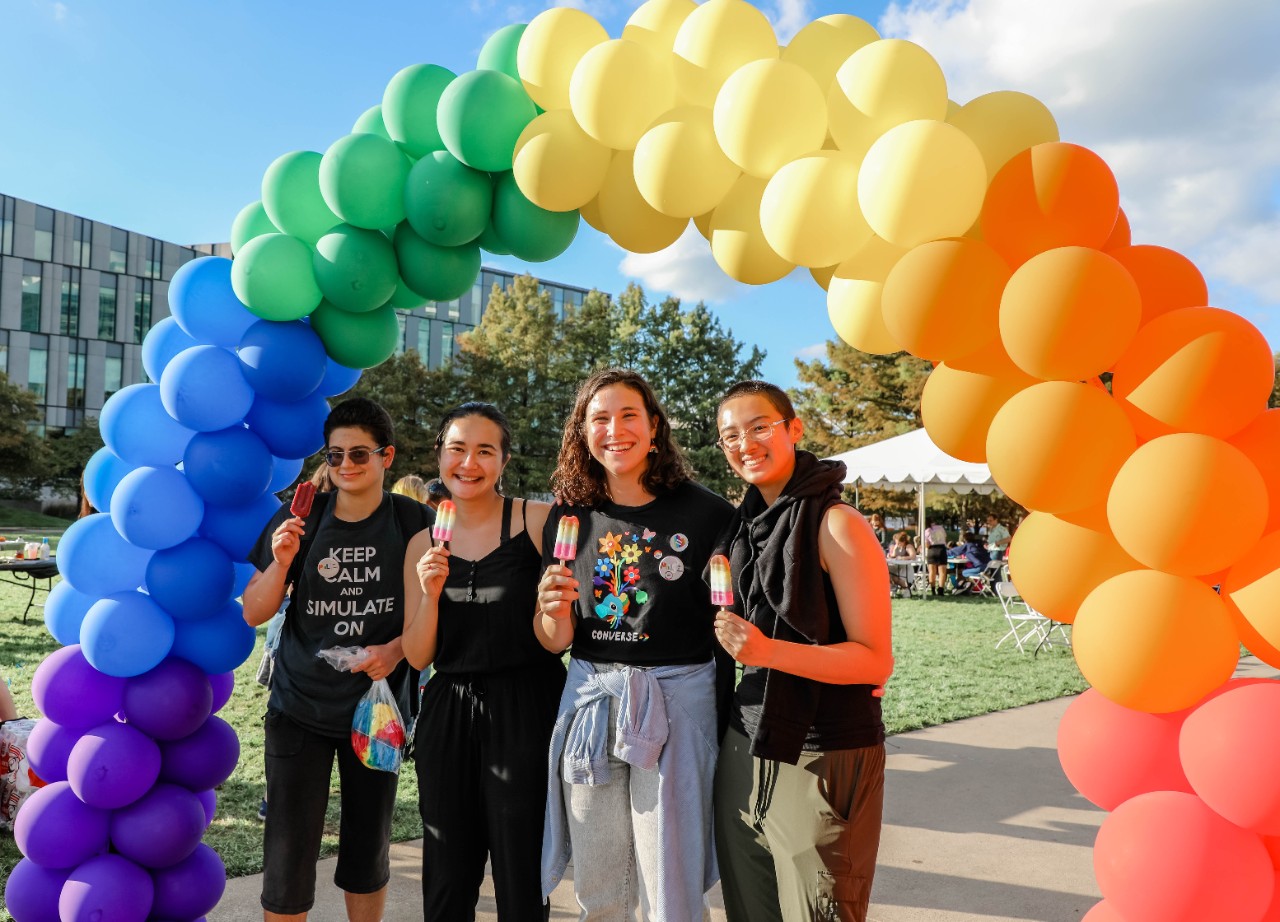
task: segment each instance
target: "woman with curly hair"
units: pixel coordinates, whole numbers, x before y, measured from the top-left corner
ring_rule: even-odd
[[[575,893],[584,919],[630,919],[638,890],[645,917],[677,922],[701,920],[704,894],[717,878],[711,844],[711,792],[718,749],[714,612],[703,576],[716,536],[733,513],[729,503],[693,482],[691,468],[673,437],[669,421],[647,381],[633,371],[607,368],[590,376],[580,388],[565,429],[552,485],[560,501],[549,516],[542,543],[545,572],[539,587],[535,632],[544,646],[557,654],[572,644],[573,653],[552,739],[543,856],[543,891],[549,896],[573,856]],[[579,520],[575,559],[557,561],[553,552],[559,522],[571,515]],[[722,689],[731,689],[732,671],[721,671]]]

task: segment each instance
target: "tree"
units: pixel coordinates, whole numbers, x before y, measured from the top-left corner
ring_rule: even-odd
[[[31,499],[46,471],[47,455],[46,446],[35,430],[43,416],[35,394],[25,388],[12,383],[6,374],[0,371],[0,469],[3,473],[4,480],[0,490],[15,498]]]
[[[79,498],[83,471],[90,458],[104,443],[99,429],[97,417],[88,417],[80,428],[49,438],[46,444],[46,468],[43,478],[45,483],[59,495]]]
[[[395,428],[397,451],[388,477],[391,483],[407,474],[417,474],[425,479],[435,476],[438,468],[434,445],[438,422],[445,412],[462,401],[461,383],[449,369],[428,370],[415,351],[393,356],[380,365],[365,371],[350,395],[371,398],[387,409]],[[308,475],[321,460],[319,455],[307,462],[303,474]]]

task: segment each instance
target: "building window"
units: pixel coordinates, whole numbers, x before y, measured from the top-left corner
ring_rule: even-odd
[[[77,217],[74,221],[72,248],[72,264],[82,267],[89,267],[91,259],[91,245],[92,225],[90,221]]]
[[[53,250],[54,210],[37,205],[36,210],[34,245],[34,251],[33,255],[36,260],[51,261]]]
[[[48,351],[48,337],[43,335],[31,336],[29,352],[28,377],[27,385],[29,390],[36,395],[41,403],[45,402],[47,391]]]
[[[119,343],[108,343],[104,366],[104,401],[121,389],[122,385],[123,348]]]
[[[450,321],[454,321],[458,320],[460,315],[460,299],[453,299],[447,303],[447,315]]]
[[[405,353],[407,346],[407,317],[405,312],[400,311],[396,311],[396,315],[399,329],[398,338],[397,353]]]
[[[61,294],[59,328],[61,334],[75,337],[79,335],[80,281],[80,270],[75,268],[64,268]]]
[[[0,373],[8,374],[8,344],[9,336],[8,331],[0,331]]]
[[[148,238],[146,249],[146,257],[143,274],[151,278],[158,280],[161,276],[163,257],[163,243],[159,240]]]
[[[117,333],[117,292],[118,280],[116,276],[101,273],[99,284],[98,339],[115,340]]]
[[[22,308],[20,329],[29,332],[40,332],[41,310],[42,264],[30,261],[24,261],[23,266],[22,291]]]
[[[108,270],[115,273],[124,273],[127,269],[128,243],[128,232],[117,228],[111,228]]]
[[[11,196],[0,196],[0,253],[12,256],[15,201]]]
[[[138,279],[134,302],[134,342],[141,344],[151,326],[153,282],[149,279]]]
[[[73,410],[83,410],[85,406],[85,372],[87,357],[87,341],[80,339],[71,341],[68,357],[67,374],[67,389],[66,406]]]
[[[430,321],[420,319],[417,321],[416,336],[416,347],[419,358],[424,367],[430,367],[430,340],[429,336],[430,328]]]
[[[454,325],[450,323],[442,323],[441,326],[442,331],[441,336],[441,360],[442,364],[451,359],[454,353]]]

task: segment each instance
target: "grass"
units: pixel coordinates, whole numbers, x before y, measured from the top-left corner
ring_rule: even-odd
[[[999,603],[975,597],[947,597],[924,600],[893,601],[896,668],[883,701],[885,723],[891,734],[1080,692],[1086,686],[1069,651],[1052,647],[1033,657],[1007,645],[996,651],[993,646],[1005,630]],[[238,729],[242,753],[237,769],[219,792],[218,815],[205,840],[222,856],[230,877],[255,873],[261,870],[261,826],[256,816],[264,785],[261,720],[265,710],[266,691],[254,681],[262,644],[261,630],[257,650],[237,671],[235,693],[220,715]],[[35,715],[28,688],[36,665],[57,646],[37,618],[20,624],[27,591],[0,584],[0,676],[9,681],[20,714]],[[402,771],[393,834],[398,841],[422,836],[416,809],[416,782],[411,764]],[[11,868],[21,857],[10,834],[0,834],[0,892]],[[338,821],[335,797],[326,820],[325,855],[336,853]],[[12,921],[0,901],[0,922]]]
[[[9,533],[24,529],[32,529],[53,530],[59,532],[63,531],[71,525],[70,520],[47,515],[28,509],[0,504],[0,533],[12,537],[16,537]]]

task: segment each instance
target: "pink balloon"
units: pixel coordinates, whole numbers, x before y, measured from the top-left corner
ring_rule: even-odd
[[[1215,811],[1236,825],[1267,835],[1280,835],[1280,735],[1273,731],[1280,723],[1280,682],[1268,681],[1235,688],[1201,704],[1184,722],[1180,739],[1181,762],[1188,778],[1198,796]]]
[[[1081,922],[1127,922],[1115,909],[1108,901],[1103,900],[1093,906],[1087,914],[1082,918]]]
[[[1126,922],[1204,922],[1208,920],[1259,921],[1272,900],[1276,875],[1259,836],[1225,821],[1193,794],[1157,791],[1130,798],[1105,820],[1097,836],[1094,853],[1095,874],[1104,897]]]

